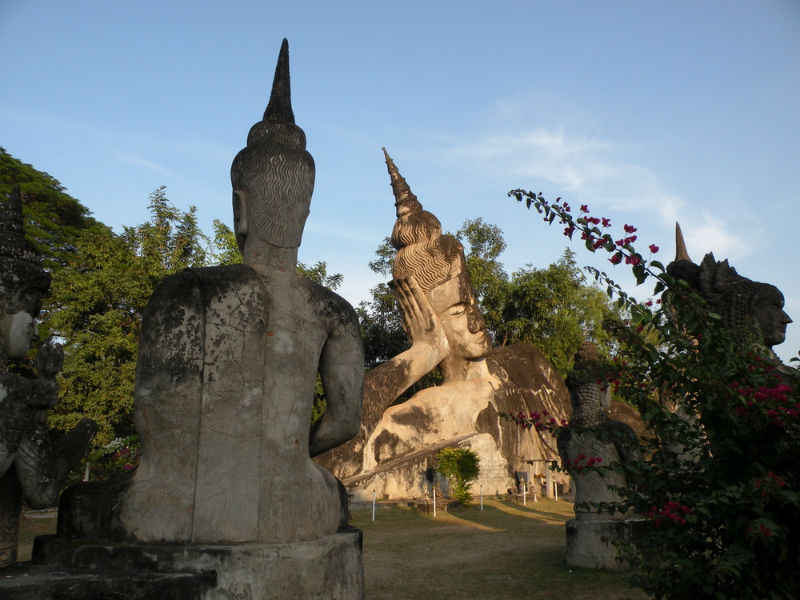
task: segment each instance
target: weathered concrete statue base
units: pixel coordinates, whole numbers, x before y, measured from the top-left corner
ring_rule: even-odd
[[[225,544],[191,545],[159,544],[86,544],[76,547],[66,546],[55,537],[39,538],[34,556],[44,554],[57,563],[45,563],[39,566],[15,569],[14,576],[0,580],[0,597],[9,600],[120,598],[131,600],[161,598],[216,600],[349,599],[363,597],[363,571],[360,567],[361,533],[356,529],[310,541],[279,544]],[[69,567],[69,576],[62,571],[64,567]]]
[[[627,566],[619,560],[617,549],[613,545],[612,540],[625,543],[631,541],[633,520],[614,520],[592,521],[574,519],[566,524],[566,538],[567,542],[566,561],[569,566],[573,567],[624,570]]]

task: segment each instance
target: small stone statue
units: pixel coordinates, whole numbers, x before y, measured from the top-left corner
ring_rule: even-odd
[[[699,266],[689,258],[680,227],[676,222],[676,258],[667,267],[668,274],[684,280],[702,296],[713,310],[721,315],[723,324],[742,345],[753,343],[770,355],[775,363],[781,363],[771,347],[784,343],[787,325],[793,321],[784,310],[784,296],[774,285],[753,281],[738,274],[727,260],[717,262],[712,253],[706,254]]]
[[[543,355],[530,344],[516,344],[494,349],[477,305],[466,265],[463,248],[455,237],[443,234],[439,220],[422,206],[384,148],[384,153],[393,191],[397,218],[391,239],[397,251],[391,284],[403,316],[405,329],[412,342],[410,348],[369,371],[365,377],[362,427],[355,439],[322,458],[347,486],[371,472],[380,473],[374,482],[362,483],[372,490],[376,484],[386,497],[413,497],[420,494],[425,465],[414,466],[421,452],[432,455],[445,444],[468,446],[479,455],[481,467],[480,482],[486,490],[506,490],[522,460],[540,460],[558,455],[550,439],[535,432],[525,432],[498,416],[502,413],[545,411],[557,420],[568,417],[569,406],[563,380]],[[439,365],[444,379],[442,385],[424,389],[405,402],[391,406],[398,396]],[[383,465],[406,461],[406,465],[389,473]]]
[[[629,425],[609,418],[610,396],[609,389],[601,387],[600,358],[596,346],[590,342],[584,342],[575,356],[574,367],[566,381],[572,403],[573,411],[569,427],[560,433],[558,443],[562,464],[570,466],[575,488],[575,520],[567,524],[567,561],[570,566],[617,568],[617,549],[602,538],[615,538],[622,530],[613,522],[624,520],[625,514],[599,509],[586,504],[613,503],[621,500],[614,488],[626,485],[623,474],[606,468],[620,461],[638,460],[639,456],[636,450],[636,435]],[[602,473],[595,470],[595,466],[602,468]]]
[[[48,430],[46,423],[47,412],[58,399],[58,384],[55,379],[63,363],[63,351],[60,345],[48,342],[39,347],[36,364],[39,377],[32,378],[8,371],[9,359],[23,359],[28,352],[34,332],[34,319],[39,313],[41,298],[49,292],[50,275],[43,270],[36,255],[29,249],[24,239],[21,197],[16,185],[8,204],[0,214],[0,567],[16,561],[17,530],[22,500],[33,508],[44,508],[55,505],[69,473],[80,461],[96,431],[96,424],[85,418],[68,434]]]

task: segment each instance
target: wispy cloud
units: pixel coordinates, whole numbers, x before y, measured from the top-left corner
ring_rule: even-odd
[[[142,167],[173,178],[179,178],[179,176],[173,171],[151,161],[137,156],[129,155],[119,155],[115,158],[120,162]]]
[[[660,225],[671,228],[677,220],[684,226],[687,244],[701,252],[711,249],[722,255],[745,256],[749,251],[749,244],[732,233],[730,225],[724,219],[703,211],[693,210],[682,197],[670,191],[654,171],[635,163],[635,149],[609,141],[569,133],[563,129],[540,127],[532,130],[489,135],[473,140],[448,140],[447,153],[479,172],[509,180],[534,181],[540,189],[550,187],[573,202],[588,203],[596,209],[624,214],[633,221],[655,218]]]

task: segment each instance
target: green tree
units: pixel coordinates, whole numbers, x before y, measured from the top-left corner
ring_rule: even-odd
[[[371,299],[360,303],[357,310],[361,327],[365,353],[365,368],[370,369],[400,353],[409,347],[409,342],[403,330],[402,316],[392,291],[386,283],[381,283],[370,290]],[[375,251],[375,259],[368,263],[371,270],[387,279],[391,278],[392,265],[396,252],[387,236]]]
[[[184,212],[177,208],[167,199],[164,185],[150,194],[148,201],[149,220],[139,226],[125,227],[122,236],[124,243],[137,257],[137,264],[146,278],[154,287],[164,276],[176,273],[186,268],[205,266],[207,257],[206,247],[208,240],[197,224],[196,207],[190,205],[189,212]]]
[[[213,244],[208,251],[210,264],[241,264],[243,259],[234,232],[228,226],[218,219],[213,220]]]
[[[490,325],[496,340],[503,345],[510,343],[529,343],[540,349],[562,375],[566,375],[571,369],[575,353],[585,339],[593,340],[604,354],[608,355],[612,341],[608,331],[609,323],[619,319],[619,312],[613,308],[604,292],[598,288],[587,284],[586,278],[575,262],[573,252],[567,248],[561,258],[543,270],[529,266],[514,273],[507,282],[501,305],[493,312],[488,313],[493,317]]]
[[[465,448],[444,448],[437,454],[437,470],[448,479],[453,487],[452,495],[458,501],[464,503],[468,502],[473,498],[469,490],[471,483],[479,476],[479,457],[472,450]]]
[[[477,301],[489,329],[492,333],[496,343],[504,344],[503,338],[498,335],[497,325],[502,319],[502,312],[509,289],[509,277],[499,258],[506,246],[502,231],[497,226],[484,222],[482,218],[466,220],[456,233],[457,237],[465,247],[465,259]]]
[[[50,297],[45,302],[41,331],[44,336],[53,335],[64,341],[65,353],[60,399],[50,418],[53,427],[67,429],[85,415],[93,419],[101,426],[94,443],[98,448],[119,437],[128,437],[134,433],[133,412],[133,390],[139,336],[143,311],[155,287],[163,277],[189,267],[203,266],[207,258],[204,234],[198,229],[194,207],[185,212],[173,206],[166,197],[164,188],[158,188],[149,197],[149,220],[138,226],[125,228],[121,235],[116,235],[107,227],[95,227],[86,230],[75,239],[73,251],[65,255],[64,263],[54,270]]]
[[[68,256],[74,254],[76,241],[83,232],[89,229],[105,227],[90,216],[90,211],[77,200],[69,195],[59,181],[48,174],[37,170],[32,166],[16,159],[0,146],[0,194],[7,198],[15,184],[19,184],[22,197],[26,238],[35,250],[42,256],[43,264],[47,269],[56,269],[66,261]]]

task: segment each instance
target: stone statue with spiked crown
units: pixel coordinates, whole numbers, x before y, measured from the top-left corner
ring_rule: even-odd
[[[7,203],[0,213],[0,567],[16,561],[18,524],[22,500],[30,507],[39,509],[54,506],[70,472],[87,452],[97,427],[92,420],[84,419],[69,433],[49,431],[46,424],[47,412],[58,399],[58,384],[55,379],[63,362],[63,351],[60,345],[48,342],[39,347],[36,364],[38,377],[32,378],[14,372],[8,367],[11,360],[25,359],[34,335],[34,321],[39,312],[42,297],[49,292],[50,276],[40,265],[38,256],[28,247],[23,230],[22,199],[19,186],[15,186]]]
[[[365,376],[362,426],[356,438],[320,458],[357,497],[367,497],[375,491],[382,497],[403,498],[423,496],[426,492],[424,472],[435,463],[437,451],[450,445],[471,448],[480,458],[480,475],[477,484],[489,493],[507,492],[517,471],[544,471],[545,461],[559,457],[552,437],[525,430],[498,416],[502,413],[536,412],[557,420],[569,417],[569,397],[562,379],[542,353],[527,343],[494,348],[474,296],[461,243],[451,235],[443,235],[440,221],[422,206],[384,148],[384,153],[395,199],[396,219],[391,239],[396,250],[391,285],[399,304],[412,347],[369,371]],[[403,403],[391,406],[398,396],[439,365],[444,379],[443,384],[422,390]]]
[[[676,258],[667,267],[668,274],[683,280],[707,302],[710,308],[721,316],[722,322],[737,342],[743,346],[751,344],[765,353],[776,363],[781,363],[771,347],[784,343],[787,325],[793,321],[784,310],[784,297],[778,288],[770,284],[753,281],[738,274],[728,261],[717,261],[712,253],[706,254],[699,266],[690,259],[680,227],[676,222]]]

